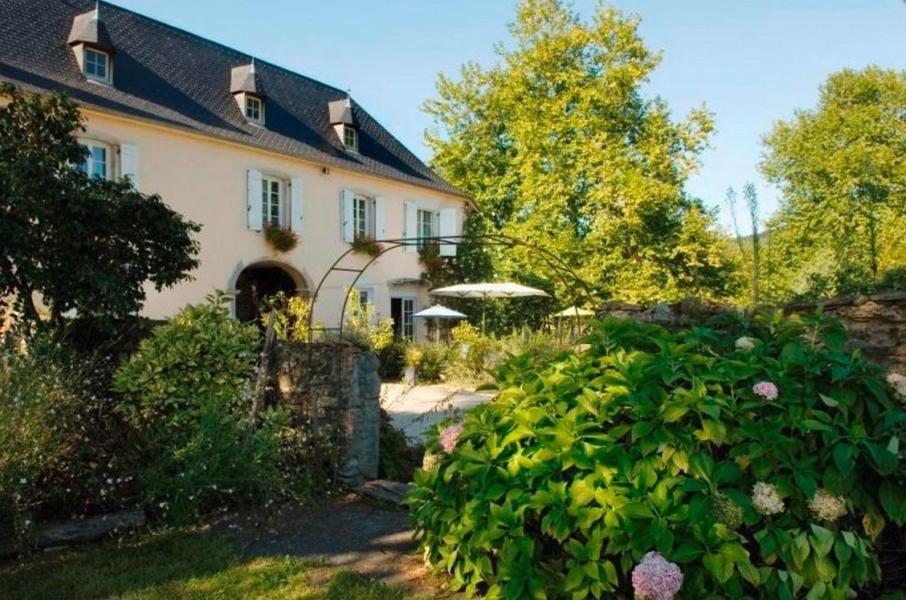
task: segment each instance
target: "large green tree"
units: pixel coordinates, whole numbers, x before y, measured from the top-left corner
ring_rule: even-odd
[[[821,89],[818,104],[814,109],[797,111],[791,120],[778,122],[764,140],[766,152],[761,168],[765,176],[782,190],[782,207],[768,225],[782,294],[857,292],[874,288],[893,268],[906,266],[906,148],[906,71],[870,67],[860,70],[844,70],[830,75]]]
[[[77,104],[64,96],[25,93],[8,83],[0,87],[0,96],[9,101],[0,108],[0,303],[13,301],[24,320],[38,321],[39,315],[36,292],[50,312],[51,322],[60,325],[63,315],[73,309],[86,316],[123,317],[139,311],[145,298],[144,284],[149,281],[158,289],[184,281],[196,266],[197,244],[190,235],[200,229],[164,204],[158,195],[141,195],[128,180],[112,181],[88,176],[77,168],[85,153],[76,136],[84,129]]]
[[[490,230],[530,241],[561,256],[575,272],[606,296],[638,301],[671,300],[687,295],[722,296],[733,278],[712,214],[683,191],[685,180],[696,167],[713,123],[705,109],[694,110],[685,120],[675,121],[663,99],[645,97],[641,90],[660,58],[646,48],[638,32],[638,20],[601,5],[587,22],[557,0],[523,0],[511,26],[512,42],[498,47],[499,64],[486,69],[470,62],[462,67],[458,78],[439,76],[438,97],[424,106],[437,125],[426,137],[433,152],[433,166],[477,201]],[[494,253],[499,276],[542,275],[559,286],[559,280],[531,249],[517,247]]]

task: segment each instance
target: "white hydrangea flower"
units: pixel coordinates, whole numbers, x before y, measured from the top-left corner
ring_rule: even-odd
[[[775,486],[771,484],[763,482],[758,482],[753,486],[752,499],[753,507],[761,514],[765,516],[769,516],[782,513],[785,508],[784,503]]]
[[[809,508],[816,517],[822,521],[833,522],[844,516],[847,512],[846,502],[842,497],[830,495],[825,489],[819,489],[814,496],[809,502]]]
[[[741,351],[748,352],[753,351],[756,345],[754,338],[744,336],[739,338],[735,341],[735,345],[736,349]]]
[[[906,400],[906,376],[901,374],[891,372],[885,377],[888,384],[900,398]]]
[[[426,453],[423,458],[422,470],[427,471],[432,471],[438,467],[442,459],[442,456],[438,454]]]

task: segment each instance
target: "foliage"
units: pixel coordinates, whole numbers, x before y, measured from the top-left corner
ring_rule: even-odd
[[[728,293],[730,268],[712,215],[682,190],[713,127],[710,115],[703,109],[694,110],[685,121],[674,122],[663,99],[646,99],[641,91],[660,59],[645,47],[638,32],[638,20],[601,5],[587,23],[557,0],[522,0],[511,28],[513,42],[497,46],[500,63],[486,69],[472,62],[462,66],[457,80],[441,74],[437,86],[438,98],[424,105],[436,127],[426,136],[433,153],[432,164],[446,179],[473,197],[483,213],[487,229],[535,243],[565,260],[567,268],[605,295],[632,301],[673,300],[689,295],[722,297]],[[559,277],[565,269],[548,264],[536,250],[517,246],[492,251],[496,275],[532,274],[552,282],[561,296],[566,291]]]
[[[116,389],[125,396],[117,408],[140,430],[161,420],[172,420],[177,427],[182,421],[194,422],[208,406],[230,406],[238,400],[254,369],[258,334],[253,326],[242,324],[230,316],[226,306],[228,299],[217,293],[204,304],[188,305],[169,322],[157,328],[149,339],[142,342],[136,354],[118,370],[115,380]]]
[[[370,237],[362,235],[357,235],[351,245],[354,252],[374,258],[380,255],[383,250],[383,246],[377,241]]]
[[[225,537],[202,532],[172,531],[132,540],[112,542],[85,550],[58,552],[35,559],[23,565],[0,566],[0,586],[8,597],[38,600],[56,600],[60,598],[120,598],[132,600],[195,599],[212,597],[281,600],[400,600],[411,598],[400,588],[370,581],[366,578],[346,570],[327,570],[299,557],[254,557],[242,551],[240,545]]]
[[[416,369],[418,383],[435,383],[441,381],[444,377],[445,370],[449,363],[450,357],[450,347],[444,344],[432,342],[413,342],[408,345],[405,355],[406,366],[412,367]]]
[[[424,447],[420,444],[409,445],[405,432],[392,424],[390,416],[385,410],[381,409],[379,460],[379,478],[405,482],[411,482],[415,471],[421,465],[424,452]]]
[[[298,237],[292,229],[268,224],[264,226],[263,234],[266,241],[273,250],[282,253],[288,252],[297,247],[298,241]]]
[[[254,326],[244,325],[229,316],[222,296],[215,295],[205,304],[187,306],[168,323],[157,328],[151,338],[143,342],[134,356],[118,370],[115,384],[124,397],[117,408],[140,434],[139,444],[143,455],[140,467],[142,501],[156,514],[171,521],[186,522],[212,511],[250,501],[269,502],[283,497],[302,498],[324,482],[320,474],[330,452],[322,451],[323,440],[306,439],[303,433],[291,426],[289,414],[279,408],[263,412],[258,423],[249,418],[248,382],[253,372],[258,335]]]
[[[459,432],[449,428],[429,440],[426,452],[443,456],[437,469],[416,472],[416,488],[409,500],[426,558],[470,592],[485,591],[489,598],[632,596],[631,572],[647,552],[656,551],[683,569],[682,598],[712,597],[718,591],[728,597],[795,598],[842,598],[880,576],[877,556],[889,542],[882,530],[902,542],[906,511],[906,484],[900,458],[906,411],[885,386],[883,372],[856,352],[846,352],[843,326],[820,315],[788,318],[762,313],[747,321],[724,315],[719,329],[703,327],[673,333],[652,325],[612,319],[597,323],[581,349],[553,360],[526,355],[513,359],[497,370],[500,392],[495,401],[467,412]],[[834,522],[823,520],[837,510],[832,506],[812,513],[822,493],[842,501],[847,514]]]
[[[402,377],[406,361],[405,357],[408,346],[408,340],[396,338],[389,346],[384,348],[377,353],[379,362],[378,371],[382,381],[399,381]]]
[[[0,347],[0,539],[12,535],[24,536],[38,518],[77,517],[120,506],[124,500],[132,496],[134,487],[129,467],[130,450],[123,427],[113,414],[108,399],[95,394],[86,373],[90,373],[96,366],[85,362],[45,334],[26,339],[7,334]]]
[[[393,342],[393,320],[389,317],[379,320],[374,304],[370,303],[362,305],[360,296],[357,290],[349,290],[346,308],[344,334],[357,340],[372,350],[378,352],[390,346]]]
[[[774,272],[771,277],[779,288],[769,302],[796,294],[806,296],[846,294],[877,284],[887,270],[906,265],[906,238],[901,236],[906,224],[906,135],[902,123],[902,108],[906,103],[906,71],[868,67],[862,70],[844,70],[830,75],[820,91],[819,103],[814,109],[797,111],[791,120],[779,122],[764,139],[766,153],[761,167],[765,176],[783,191],[783,207],[768,224]]]
[[[266,299],[266,306],[261,315],[262,326],[266,327],[272,312],[274,316],[274,331],[278,340],[300,343],[309,341],[309,317],[312,303],[310,299],[300,297],[296,295],[288,296],[281,291]]]
[[[62,95],[27,94],[6,83],[0,89],[0,94],[11,101],[0,108],[0,289],[0,299],[13,296],[22,319],[35,323],[40,317],[32,293],[39,292],[55,324],[61,324],[63,315],[73,309],[82,315],[123,317],[137,313],[145,300],[145,282],[151,282],[158,291],[187,279],[197,264],[198,244],[190,238],[200,227],[183,219],[156,195],[141,195],[129,181],[112,181],[88,176],[75,167],[83,161],[84,150],[75,136],[84,129],[76,103]]]

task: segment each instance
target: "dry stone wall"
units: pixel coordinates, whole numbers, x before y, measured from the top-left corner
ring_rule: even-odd
[[[851,345],[862,350],[867,357],[892,371],[906,375],[906,293],[890,293],[863,297],[843,297],[811,303],[795,304],[784,307],[785,313],[813,312],[821,305],[825,313],[834,315],[841,319],[851,337]],[[738,310],[728,306],[691,300],[671,305],[664,304],[648,307],[615,302],[604,305],[603,314],[623,318],[630,318],[657,323],[670,327],[682,327],[699,323],[722,312]]]
[[[353,487],[378,476],[380,415],[380,378],[378,374],[378,360],[375,354],[352,344],[337,342],[309,344],[279,344],[276,349],[275,387],[278,401],[291,409],[297,421],[322,435],[334,435],[339,447],[339,475],[344,483]]]

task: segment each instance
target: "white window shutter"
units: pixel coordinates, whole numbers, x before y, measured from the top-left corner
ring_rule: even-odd
[[[290,220],[291,228],[296,234],[301,235],[303,228],[303,183],[301,178],[293,178],[290,183],[291,206],[290,209]]]
[[[376,197],[374,202],[375,214],[375,238],[379,240],[386,239],[386,202],[384,197]]]
[[[355,237],[354,232],[354,194],[349,190],[343,190],[341,194],[342,222],[342,236],[344,241],[348,243],[352,243]]]
[[[404,221],[405,227],[404,234],[404,238],[415,238],[418,236],[417,225],[417,204],[410,202],[404,202]],[[405,252],[413,253],[417,251],[417,245],[414,243],[410,243],[405,246]]]
[[[455,208],[444,208],[439,211],[439,235],[441,238],[458,236],[458,217],[459,211]],[[440,243],[439,252],[441,256],[456,256],[458,244],[453,243]]]
[[[262,174],[260,171],[249,169],[247,175],[247,226],[249,230],[260,231],[262,228],[263,221]]]
[[[139,147],[135,144],[129,143],[120,145],[120,150],[121,178],[129,177],[136,189],[140,189],[139,170]]]

